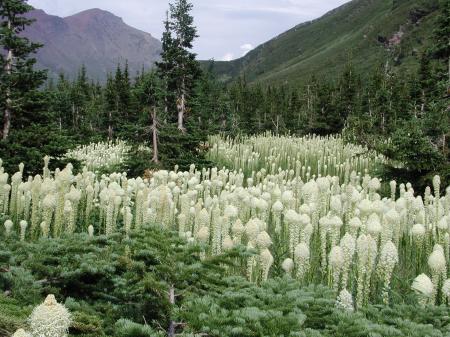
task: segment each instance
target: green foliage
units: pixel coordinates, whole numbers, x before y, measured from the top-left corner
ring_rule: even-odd
[[[180,321],[176,332],[185,337],[206,334],[210,336],[300,336],[304,337],[367,336],[387,336],[404,337],[418,335],[422,336],[443,337],[450,332],[450,323],[447,306],[430,307],[418,311],[414,305],[368,306],[357,313],[345,313],[335,309],[335,294],[329,288],[321,285],[304,287],[297,281],[288,276],[273,278],[259,286],[240,277],[223,277],[233,269],[231,262],[242,254],[238,250],[230,251],[228,256],[220,256],[202,261],[198,258],[200,249],[193,245],[188,245],[175,234],[153,227],[131,235],[128,239],[119,233],[107,238],[103,236],[90,238],[85,233],[59,239],[41,240],[35,243],[17,242],[15,238],[1,238],[5,245],[0,262],[0,290],[7,295],[0,294],[0,333],[9,335],[18,328],[24,326],[33,306],[49,293],[53,293],[72,313],[73,323],[70,329],[70,336],[96,337],[107,336],[164,336],[169,319]],[[172,283],[175,287],[176,301],[174,306],[170,305],[167,292]],[[22,287],[20,292],[14,291],[14,285]]]
[[[163,85],[164,91],[163,100],[164,108],[169,114],[168,119],[172,122],[177,122],[178,110],[183,110],[183,114],[186,114],[187,109],[191,104],[190,100],[195,83],[200,74],[200,70],[199,65],[196,59],[196,54],[192,53],[193,42],[197,36],[197,30],[194,24],[194,19],[191,13],[193,6],[188,0],[176,0],[168,4],[170,8],[165,21],[165,31],[162,38],[162,46],[161,61],[157,63],[157,73]]]
[[[77,308],[76,309],[72,306],[67,306],[67,299],[66,301],[66,306],[72,313],[72,318],[73,322],[70,328],[70,336],[95,337],[100,337],[107,336],[104,331],[102,324],[103,322],[101,318],[95,313],[90,313],[86,312],[89,308],[85,309]]]
[[[12,334],[16,330],[24,325],[28,316],[31,312],[33,307],[31,306],[25,306],[19,301],[13,298],[8,297],[1,293],[0,294],[0,334],[3,336],[8,336]]]
[[[21,267],[10,267],[9,272],[4,275],[1,279],[3,284],[3,287],[10,290],[11,294],[14,298],[18,300],[22,303],[29,304],[37,303],[40,299],[40,294],[42,290],[40,284],[35,282],[34,278],[30,271],[25,269]]]
[[[330,12],[318,19],[300,24],[259,46],[243,57],[229,62],[214,62],[214,70],[219,78],[224,81],[236,80],[243,75],[250,82],[257,82],[262,84],[281,85],[287,83],[291,85],[307,85],[313,74],[319,78],[337,79],[347,65],[349,52],[351,53],[355,68],[363,77],[379,64],[385,64],[388,59],[391,64],[397,64],[403,72],[416,68],[418,63],[414,54],[430,44],[438,0],[425,1],[421,0],[382,0],[378,1],[366,0],[357,0],[348,3]],[[401,29],[404,33],[399,44],[390,44],[389,40]],[[211,62],[205,61],[202,66],[208,67]],[[420,17],[416,17],[413,12],[420,13]]]
[[[440,9],[439,14],[437,19],[437,23],[434,33],[435,44],[432,48],[432,53],[433,51],[435,57],[443,60],[445,64],[448,59],[450,55],[450,5],[449,1],[445,0],[440,0]]]
[[[287,277],[271,279],[259,287],[241,278],[226,278],[227,287],[219,292],[212,292],[200,298],[189,297],[179,315],[187,325],[186,332],[205,333],[211,336],[325,336],[333,337],[362,336],[393,336],[397,337],[416,336],[447,336],[450,326],[447,307],[442,306],[419,311],[412,305],[401,305],[392,307],[370,306],[358,313],[348,313],[337,310],[334,305],[334,294],[324,286],[303,287],[296,281]]]
[[[142,149],[137,148],[139,147],[134,147],[128,154],[123,166],[119,170],[126,172],[128,176],[133,177],[141,176],[144,174],[145,170],[154,167],[154,163],[152,161],[152,152]],[[115,170],[116,173],[118,170]]]
[[[156,331],[147,325],[143,325],[135,323],[128,320],[122,319],[117,321],[115,325],[116,330],[115,332],[115,336],[126,337],[153,337],[164,336],[164,334]]]
[[[175,124],[168,124],[161,130],[159,136],[161,160],[166,169],[173,169],[177,164],[180,170],[189,170],[189,165],[194,164],[199,168],[211,165],[205,158],[206,153],[202,147],[202,143],[207,141],[206,135],[194,122],[188,121],[186,125],[189,131],[185,133],[180,133]]]
[[[167,325],[173,309],[168,300],[168,289],[173,284],[177,293],[186,296],[192,293],[205,293],[221,284],[222,263],[229,263],[226,258],[220,258],[202,263],[198,255],[199,249],[195,246],[187,244],[175,234],[156,228],[146,228],[143,232],[133,233],[127,240],[121,232],[107,238],[103,236],[90,238],[85,233],[59,239],[42,239],[35,243],[19,242],[13,237],[0,239],[5,243],[5,249],[0,256],[0,268],[8,266],[5,272],[0,273],[0,292],[7,291],[19,306],[17,310],[29,304],[37,304],[49,293],[55,294],[59,301],[66,302],[67,306],[74,316],[74,323],[70,330],[73,335],[91,336],[114,335],[116,322],[123,318],[134,322],[137,324],[118,324],[117,328],[131,335],[139,331],[145,336],[153,331],[148,327],[139,325],[148,323],[154,330]],[[0,327],[6,326],[10,332],[22,322],[5,312],[0,318]]]
[[[57,167],[63,167],[67,164],[67,160],[61,160],[66,151],[74,147],[77,141],[66,131],[60,131],[51,124],[32,124],[27,127],[19,130],[13,130],[8,140],[0,142],[0,157],[3,161],[3,165],[6,171],[13,172],[17,171],[17,167],[21,163],[25,164],[24,174],[42,174],[43,158],[48,155],[53,158],[50,163],[50,168],[54,170]],[[74,160],[70,160],[76,170],[80,167],[80,163]]]
[[[185,308],[179,313],[182,319],[189,322],[189,329],[194,332],[200,331],[213,336],[299,336],[306,317],[302,312],[304,299],[311,295],[300,290],[297,283],[288,279],[273,279],[263,284],[259,287],[241,278],[228,278],[226,288],[217,293],[210,293],[201,298],[188,298]],[[322,287],[323,293],[331,293]]]
[[[391,142],[388,146],[386,152],[389,157],[402,163],[405,165],[407,169],[417,171],[429,171],[435,169],[442,161],[442,156],[436,148],[424,134],[422,129],[418,120],[412,120],[399,127],[392,135]]]
[[[192,112],[191,119],[195,120],[198,128],[203,134],[214,134],[218,132],[222,132],[233,133],[237,131],[232,129],[232,116],[230,112],[230,100],[225,86],[218,81],[210,69],[208,71],[204,71],[195,86],[193,95]]]
[[[2,139],[6,140],[9,136],[11,129],[22,128],[33,119],[33,114],[30,114],[30,106],[35,105],[35,101],[39,100],[39,94],[37,90],[46,78],[46,71],[34,71],[33,67],[36,61],[32,56],[42,45],[34,43],[21,35],[25,28],[34,22],[24,15],[34,8],[21,0],[3,0],[0,6],[0,49],[3,51],[0,54],[0,110],[2,111],[3,119]]]

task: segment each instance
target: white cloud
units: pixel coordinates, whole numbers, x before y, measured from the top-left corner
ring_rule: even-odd
[[[248,43],[241,45],[240,48],[242,52],[242,56],[246,55],[248,52],[254,48],[252,44]]]
[[[224,61],[230,61],[234,59],[234,54],[229,52],[227,53],[223,56],[221,60]]]

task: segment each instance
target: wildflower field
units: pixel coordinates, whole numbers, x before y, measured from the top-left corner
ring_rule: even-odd
[[[0,261],[16,266],[8,272],[17,273],[14,278],[0,274],[0,280],[29,304],[34,302],[19,287],[30,286],[36,297],[39,292],[56,292],[76,314],[96,298],[77,299],[83,304],[76,304],[74,289],[51,279],[48,274],[56,271],[42,269],[49,260],[38,267],[28,259],[41,249],[43,255],[55,253],[67,246],[57,263],[63,278],[72,275],[70,280],[92,295],[96,286],[92,278],[100,280],[124,267],[122,283],[105,284],[105,289],[113,285],[125,293],[112,295],[108,303],[117,309],[121,298],[127,298],[131,280],[144,268],[144,288],[138,291],[154,293],[163,280],[170,291],[182,293],[191,287],[198,288],[183,299],[179,306],[173,300],[167,310],[183,321],[183,333],[207,332],[212,336],[260,336],[249,324],[267,319],[268,312],[249,304],[241,322],[228,323],[230,331],[226,330],[225,322],[211,320],[210,306],[221,311],[230,290],[237,296],[247,287],[247,292],[276,292],[279,286],[288,311],[272,308],[285,320],[293,319],[298,323],[288,327],[257,328],[269,335],[297,336],[301,332],[308,336],[333,335],[324,328],[307,334],[302,321],[310,319],[302,306],[316,296],[322,296],[326,308],[339,315],[369,320],[371,310],[401,307],[419,311],[438,310],[444,316],[440,327],[416,322],[430,336],[447,336],[450,331],[449,321],[450,281],[449,276],[450,188],[442,186],[439,176],[434,177],[432,186],[423,191],[415,191],[409,183],[383,182],[372,174],[387,159],[362,147],[344,143],[340,137],[278,137],[267,135],[232,140],[218,136],[210,137],[209,159],[220,167],[196,168],[193,164],[189,171],[155,171],[151,177],[127,177],[127,173],[96,174],[91,169],[100,147],[104,153],[111,153],[114,162],[120,159],[117,153],[124,151],[122,143],[94,144],[82,149],[87,165],[77,174],[70,164],[53,172],[48,169],[49,158],[45,158],[42,174],[25,178],[22,164],[17,172],[9,174],[0,169],[0,205],[4,227],[0,235],[3,247]],[[17,328],[31,329],[32,336],[58,336],[72,330],[80,332],[80,315],[71,318],[66,307],[43,314],[33,311],[29,319],[10,323]],[[170,258],[181,275],[172,280],[155,279],[158,268],[169,267],[143,258],[163,253],[165,259]],[[134,311],[111,315],[123,319],[113,323],[131,331],[148,329],[148,337],[157,333],[145,324],[132,323]],[[391,336],[411,336],[402,329],[415,321],[413,311],[407,321],[385,322],[375,329],[386,329],[390,324],[399,331]],[[153,235],[161,235],[173,243],[158,251],[157,244],[144,249]],[[52,294],[41,307],[60,305]],[[149,314],[145,295],[137,311]],[[185,264],[177,254],[187,254],[191,262]],[[60,316],[61,324],[55,324],[51,315]],[[112,264],[99,266],[95,259]],[[25,336],[21,329],[13,336]],[[96,301],[105,301],[106,293]],[[237,312],[228,313],[237,319]],[[258,317],[258,310],[266,316]]]

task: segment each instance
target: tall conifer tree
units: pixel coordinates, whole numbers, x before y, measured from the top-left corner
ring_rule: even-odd
[[[107,113],[108,127],[108,139],[112,141],[113,135],[113,129],[114,117],[117,112],[117,92],[115,82],[111,74],[108,75],[106,86],[104,90],[104,94],[105,98],[104,101],[105,105],[105,109]]]
[[[170,13],[166,12],[166,18],[164,24],[165,29],[162,35],[162,40],[161,38],[162,46],[161,61],[156,63],[158,77],[160,78],[163,85],[164,91],[163,97],[164,101],[164,111],[166,115],[168,115],[168,111],[173,109],[170,108],[174,106],[173,101],[173,91],[175,90],[175,86],[176,82],[174,76],[174,54],[175,46],[170,26],[169,14]]]
[[[166,30],[163,36],[163,44],[162,61],[157,65],[166,83],[167,91],[175,91],[175,98],[177,118],[177,128],[185,133],[185,121],[186,115],[189,109],[189,101],[194,85],[194,81],[198,76],[200,72],[199,66],[196,60],[196,54],[192,52],[193,42],[197,35],[197,30],[194,24],[193,16],[190,13],[194,6],[186,0],[178,0],[170,4],[170,13],[165,23]]]
[[[45,71],[36,71],[32,68],[37,60],[29,56],[42,46],[32,42],[20,35],[26,27],[32,24],[33,20],[23,17],[26,13],[33,9],[25,0],[0,0],[0,106],[3,113],[3,124],[2,137],[5,141],[10,134],[12,121],[16,114],[20,113],[26,105],[26,101],[29,96],[26,94],[37,89],[42,84],[46,77]]]

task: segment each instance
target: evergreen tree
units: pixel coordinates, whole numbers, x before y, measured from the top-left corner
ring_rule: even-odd
[[[192,118],[197,121],[201,129],[208,133],[215,133],[227,129],[228,121],[225,93],[226,94],[225,88],[217,81],[211,70],[204,72],[197,82],[194,90],[192,102]]]
[[[114,81],[115,88],[116,94],[116,110],[119,115],[125,117],[129,116],[129,107],[131,99],[131,86],[130,82],[128,66],[128,62],[126,62],[123,72],[120,64],[117,65]]]
[[[447,168],[450,164],[450,153],[449,149],[450,143],[450,106],[448,99],[450,96],[450,1],[444,0],[440,2],[440,9],[436,27],[434,31],[434,46],[431,51],[434,57],[438,62],[435,91],[436,89],[436,99],[430,108],[431,112],[429,116],[428,123],[432,125],[430,134],[439,135],[436,143],[439,147],[447,163]]]
[[[441,0],[440,5],[440,10],[438,18],[436,27],[434,31],[434,37],[435,43],[432,51],[435,57],[443,61],[445,67],[450,66],[450,1],[446,0]]]
[[[175,50],[176,48],[174,40],[172,36],[171,26],[169,18],[169,14],[170,13],[166,12],[166,17],[164,24],[165,29],[162,35],[162,40],[161,38],[162,46],[161,61],[156,63],[157,69],[157,73],[162,82],[164,86],[164,111],[167,116],[170,109],[171,112],[176,109],[176,105],[174,102],[174,93],[176,86],[176,81],[174,72],[175,66]]]
[[[258,116],[253,111],[253,103],[255,102],[253,93],[254,93],[247,83],[246,79],[241,77],[236,82],[230,89],[230,97],[232,102],[232,113],[238,118],[236,118],[239,124],[236,123],[235,126],[238,126],[241,131],[251,134],[256,132],[256,123]]]
[[[90,85],[89,85],[87,73],[85,65],[83,64],[78,73],[77,79],[76,80],[71,87],[71,95],[72,105],[71,109],[72,125],[73,128],[78,129],[81,127],[81,123],[85,113],[85,104],[89,98],[90,92]]]
[[[350,115],[355,111],[357,94],[358,82],[357,76],[351,63],[348,63],[339,81],[339,98],[338,105],[337,109],[341,119],[340,125],[338,125],[338,130],[342,129],[347,118]]]
[[[289,125],[291,125],[292,131],[292,132],[296,132],[298,130],[299,126],[298,119],[300,107],[300,101],[298,93],[298,90],[293,89],[295,90],[290,90],[287,99],[286,120],[289,121]]]
[[[196,54],[192,52],[193,42],[197,35],[197,30],[193,23],[193,17],[190,13],[194,6],[186,0],[178,0],[170,4],[170,16],[169,27],[172,38],[170,51],[172,54],[174,67],[173,74],[176,81],[176,96],[177,118],[177,127],[180,131],[185,132],[185,121],[186,115],[189,110],[189,99],[192,93],[195,79],[198,77],[200,71],[198,63],[196,60]]]
[[[318,83],[317,78],[313,75],[311,78],[304,91],[304,97],[303,97],[305,105],[305,110],[304,123],[306,127],[307,132],[312,131],[316,122],[317,100],[317,89]]]
[[[116,70],[114,79],[114,83],[115,91],[114,89],[115,96],[115,100],[114,98],[115,104],[115,109],[118,115],[121,115],[121,93],[123,85],[123,80],[124,82],[122,71],[120,64],[118,64]]]
[[[7,139],[10,133],[13,120],[22,112],[26,109],[38,87],[42,84],[46,77],[45,71],[37,71],[33,69],[36,60],[29,56],[42,46],[32,42],[20,35],[27,26],[31,25],[33,21],[23,16],[34,8],[29,5],[23,0],[0,0],[0,49],[4,49],[6,53],[0,53],[0,107],[3,112],[3,125],[2,136],[3,140]]]
[[[158,114],[160,108],[161,96],[163,96],[163,92],[160,80],[155,73],[149,73],[143,77],[139,84],[138,91],[139,102],[142,104],[143,108],[149,117],[150,123],[150,128],[152,136],[152,144],[153,154],[152,161],[157,164],[159,163],[158,132],[159,134],[158,128],[162,119]]]
[[[326,83],[326,82],[319,85],[317,99],[317,104],[316,119],[315,124],[313,128],[314,133],[322,135],[337,133],[339,132],[342,126],[342,122],[340,117],[336,110],[333,100],[333,87],[330,83]]]
[[[432,98],[435,93],[436,87],[436,78],[435,80],[432,67],[430,54],[428,52],[424,52],[421,56],[418,74],[418,78],[421,92],[421,105],[420,110],[422,115],[425,113],[426,105]]]
[[[88,131],[93,132],[101,126],[102,122],[102,109],[104,105],[103,99],[104,99],[102,86],[98,83],[91,83],[91,92],[85,108],[86,118],[86,124]]]
[[[113,129],[114,117],[117,112],[117,95],[116,86],[113,78],[111,74],[108,74],[106,85],[104,90],[105,100],[104,99],[105,106],[105,110],[107,114],[108,135],[108,139],[112,140],[113,136]],[[117,79],[117,72],[116,77]]]
[[[123,108],[121,109],[126,117],[129,114],[128,111],[131,101],[131,85],[130,81],[129,70],[128,61],[126,61],[124,70],[123,75],[122,86],[120,94],[120,99],[122,107]]]
[[[65,115],[67,111],[71,111],[72,104],[71,103],[71,93],[70,84],[65,78],[63,74],[60,74],[58,81],[54,90],[51,90],[50,99],[50,110],[53,116],[57,121],[60,129],[69,127],[69,125],[65,119]]]

